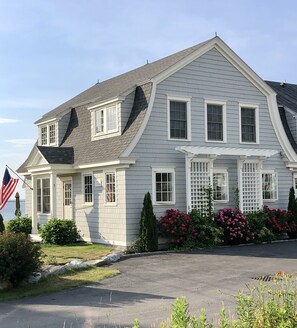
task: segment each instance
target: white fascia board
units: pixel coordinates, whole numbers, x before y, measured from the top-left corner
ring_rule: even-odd
[[[103,162],[91,164],[80,165],[74,166],[74,169],[84,169],[99,168],[111,166],[128,165],[132,165],[136,163],[136,159],[134,158],[123,158],[116,160],[107,162]]]
[[[275,94],[267,96],[268,105],[272,123],[279,142],[281,146],[284,151],[286,156],[290,162],[296,162],[297,160],[297,155],[290,142],[284,129],[280,116],[278,108]]]
[[[36,122],[36,126],[38,126],[48,124],[52,122],[53,122],[57,121],[57,117],[55,117],[50,119],[37,123]]]
[[[119,102],[123,101],[125,98],[126,97],[115,97],[117,98],[113,98],[102,102],[100,102],[87,108],[89,110],[93,110],[99,107],[102,107],[108,105],[112,103]]]
[[[178,151],[182,152],[186,154],[197,155],[211,155],[220,156],[224,155],[229,156],[249,156],[266,157],[270,157],[279,153],[279,150],[264,149],[252,148],[240,148],[224,147],[220,147],[188,146],[181,146],[174,148]]]
[[[58,173],[56,174],[63,173],[75,173],[76,171],[73,167],[73,165],[71,164],[43,164],[45,165],[33,166],[29,168],[28,167],[28,172],[32,175],[37,175],[47,173]]]

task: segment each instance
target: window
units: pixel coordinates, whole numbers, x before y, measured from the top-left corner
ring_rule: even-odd
[[[213,200],[216,201],[228,201],[228,196],[229,198],[228,191],[228,176],[227,171],[222,171],[214,170],[213,175]]]
[[[111,173],[106,173],[105,176],[105,202],[108,203],[115,203],[116,201],[116,180],[115,173],[113,172]]]
[[[161,169],[155,168],[157,169],[153,169],[153,203],[157,205],[158,204],[174,204],[175,202],[175,180],[174,169],[165,169],[159,168]]]
[[[226,120],[225,107],[225,103],[206,103],[206,141],[213,141],[226,142]]]
[[[42,126],[40,129],[40,143],[42,146],[46,146],[55,145],[56,143],[56,124],[54,123],[55,124],[50,124]]]
[[[55,144],[56,142],[56,131],[55,124],[53,124],[49,126],[49,143],[51,144]]]
[[[241,110],[240,114],[241,122],[240,127],[241,125],[241,142],[256,143],[258,143],[258,133],[257,129],[258,121],[258,112],[257,108],[248,107],[242,106],[240,110]]]
[[[266,171],[268,172],[262,172],[262,192],[263,200],[271,200],[269,201],[277,200],[278,196],[277,195],[277,176],[275,172],[270,172]]]
[[[95,111],[95,134],[105,134],[109,133],[116,132],[118,131],[117,120],[117,105],[113,105],[113,106],[106,107]]]
[[[91,175],[85,175],[83,176],[84,182],[84,202],[87,203],[92,203],[93,201],[93,176]]]
[[[45,214],[50,213],[50,180],[49,178],[45,178],[43,179],[37,179],[37,211]]]
[[[190,140],[190,98],[172,98],[168,100],[168,139],[186,140]]]
[[[47,145],[47,126],[43,127],[41,129],[41,145]]]

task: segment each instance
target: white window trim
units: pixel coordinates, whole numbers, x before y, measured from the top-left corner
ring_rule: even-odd
[[[115,134],[119,133],[120,119],[120,117],[121,103],[119,102],[115,103],[110,103],[106,104],[103,106],[96,106],[94,109],[92,106],[91,113],[91,119],[92,123],[91,126],[92,140],[96,140],[115,135]],[[115,129],[107,130],[107,112],[109,108],[116,106],[116,127]],[[98,111],[103,111],[104,119],[104,127],[102,132],[100,132],[96,133],[96,112]]]
[[[187,141],[191,141],[191,97],[187,97],[175,96],[167,95],[167,134],[168,140],[175,141],[180,141],[182,142]],[[177,101],[184,102],[186,103],[187,119],[187,138],[185,139],[170,138],[170,101]]]
[[[93,172],[85,172],[81,174],[81,179],[82,195],[83,199],[82,200],[82,204],[90,206],[92,206],[94,202],[94,176]],[[92,176],[92,202],[85,202],[85,176]]]
[[[166,205],[173,205],[176,203],[175,186],[175,168],[171,167],[152,167],[152,197],[153,205],[159,206]],[[166,201],[160,202],[156,201],[156,173],[172,173],[172,201]]]
[[[41,146],[57,146],[58,142],[58,126],[57,122],[48,122],[50,123],[40,125],[39,128],[39,140],[38,144]],[[54,143],[50,143],[50,126],[55,126],[55,141]],[[42,144],[42,132],[41,134],[42,128],[46,128],[45,127],[47,128],[46,139],[46,144]]]
[[[106,170],[108,171],[103,171],[104,177],[104,205],[108,207],[116,207],[118,204],[118,200],[117,183],[117,174],[116,170]],[[115,202],[107,202],[106,199],[106,175],[109,174],[114,174],[115,176]]]
[[[278,201],[278,176],[277,172],[273,170],[268,170],[265,169],[261,170],[261,183],[262,183],[261,187],[263,202],[267,203],[268,202],[273,202]],[[263,196],[263,188],[262,190],[263,184],[263,179],[262,175],[265,174],[273,174],[275,175],[276,183],[276,198],[274,199],[264,199]]]
[[[48,176],[39,176],[37,177],[36,178],[36,210],[38,206],[37,193],[37,181],[40,180],[41,180],[41,211],[39,211],[37,210],[37,212],[39,215],[44,215],[51,216],[52,209],[51,207],[52,193],[51,182],[51,178]],[[43,212],[43,184],[42,180],[44,180],[47,179],[50,181],[50,209],[48,213]]]
[[[239,106],[239,140],[240,144],[258,144],[260,143],[260,139],[259,132],[260,132],[259,125],[259,105],[244,103],[240,103]],[[242,141],[242,137],[241,120],[241,108],[243,108],[243,107],[256,109],[255,110],[255,114],[256,134],[256,142],[250,142]]]
[[[212,188],[213,186],[213,177],[215,173],[221,173],[226,175],[226,180],[227,184],[226,187],[227,199],[225,200],[214,200],[214,203],[228,203],[229,201],[229,179],[228,170],[224,168],[213,168],[212,173]]]
[[[226,143],[227,141],[227,127],[226,108],[226,102],[222,101],[205,99],[205,142],[218,143]],[[208,130],[207,111],[207,105],[218,105],[222,106],[223,122],[223,140],[208,140]]]

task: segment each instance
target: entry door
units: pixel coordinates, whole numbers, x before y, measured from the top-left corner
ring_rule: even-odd
[[[64,209],[63,213],[64,215],[64,219],[72,220],[72,182],[71,180],[67,181],[69,180],[63,182],[63,199]]]

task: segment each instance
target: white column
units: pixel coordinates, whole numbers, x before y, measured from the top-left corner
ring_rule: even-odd
[[[242,210],[243,208],[243,199],[242,182],[242,171],[244,159],[246,157],[240,157],[242,158],[237,161],[238,173],[238,181],[239,199],[239,209]]]
[[[57,210],[56,201],[57,203],[56,194],[56,173],[51,173],[50,178],[50,199],[51,217],[53,218],[57,218]]]
[[[185,162],[186,180],[186,199],[187,211],[190,211],[192,207],[191,198],[191,161],[193,157],[194,156],[189,156],[187,153],[185,156]]]
[[[32,193],[32,229],[31,233],[34,234],[38,234],[38,225],[37,208],[37,188],[36,177],[34,176],[32,176],[32,186],[33,190],[31,191]]]

